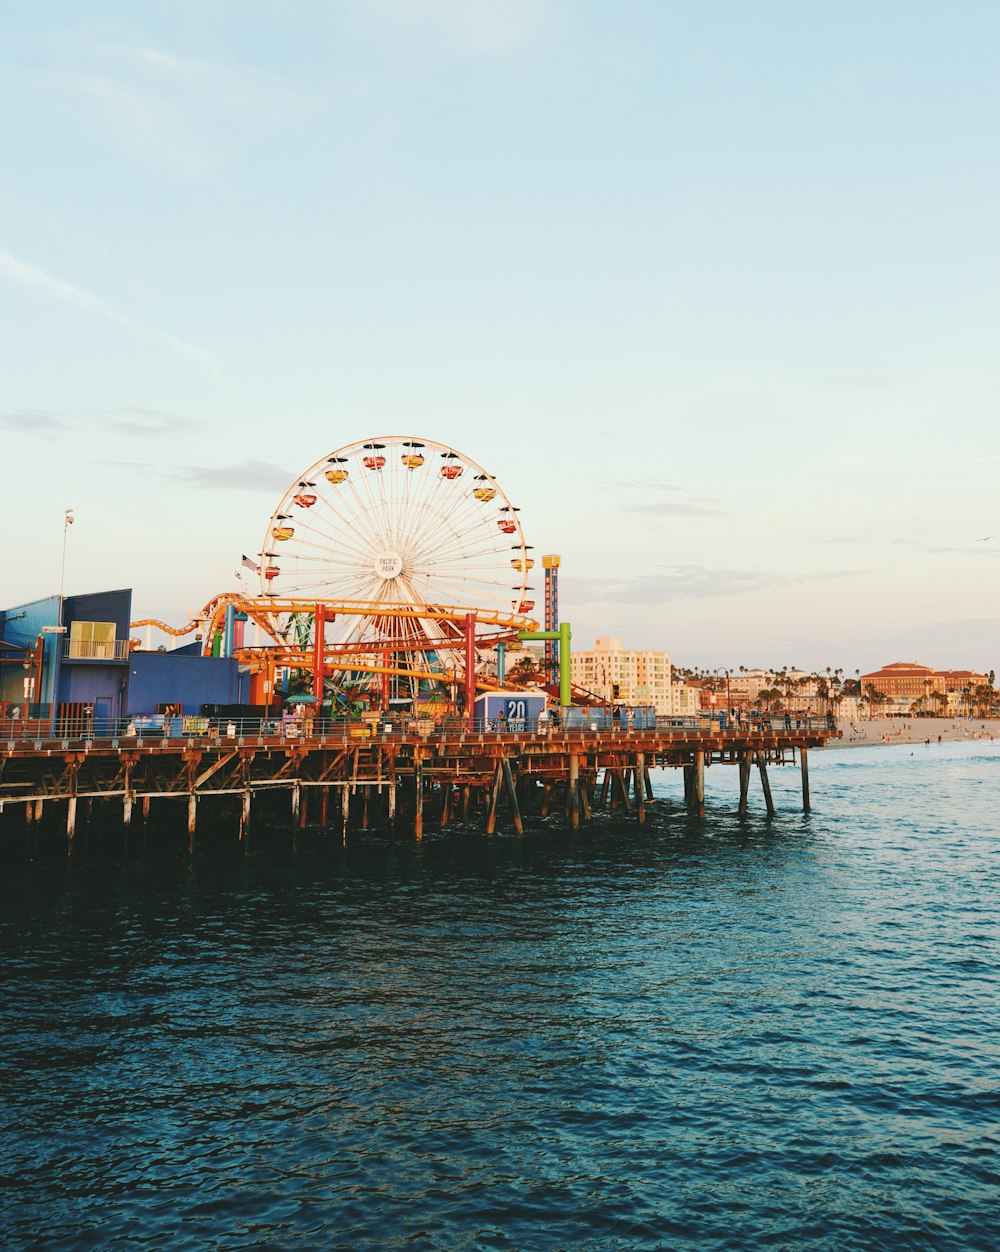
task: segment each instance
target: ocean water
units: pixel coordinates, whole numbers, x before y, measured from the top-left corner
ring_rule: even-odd
[[[737,771],[711,768],[705,821],[683,814],[677,774],[659,776],[646,825],[605,817],[573,835],[556,821],[532,824],[524,840],[456,828],[422,843],[362,837],[235,853],[98,855],[9,869],[0,890],[0,1236],[5,1247],[459,1249],[984,1248],[1000,1247],[1000,744],[984,743],[813,752],[811,815],[800,813],[797,768],[771,771],[779,815],[768,822],[757,790],[747,819],[736,818]]]

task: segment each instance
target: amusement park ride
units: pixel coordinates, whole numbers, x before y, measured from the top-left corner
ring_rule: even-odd
[[[231,591],[214,596],[201,613],[179,630],[155,620],[134,621],[133,626],[154,626],[176,637],[200,631],[206,655],[234,656],[251,671],[251,703],[270,706],[281,687],[303,688],[318,702],[365,699],[373,710],[429,701],[471,719],[476,692],[503,686],[503,652],[508,641],[539,635],[530,576],[535,563],[517,512],[495,478],[469,457],[444,444],[408,436],[386,436],[350,444],[313,464],[289,487],[269,520],[257,562],[244,557],[244,564],[260,577],[260,595]],[[557,631],[557,557],[545,557],[545,633],[550,644]],[[568,647],[564,647],[563,671],[568,704]],[[247,643],[246,622],[256,627],[254,644]]]

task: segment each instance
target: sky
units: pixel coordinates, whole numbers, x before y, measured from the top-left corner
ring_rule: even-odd
[[[344,445],[378,434],[423,435],[488,465],[516,506],[535,552],[561,554],[560,608],[578,648],[613,633],[630,647],[668,649],[677,665],[869,668],[895,660],[1000,671],[998,383],[1000,8],[993,0],[342,0],[8,0],[0,9],[0,418],[5,606],[58,592],[66,507],[77,517],[66,537],[66,594],[132,586],[134,614],[178,623],[233,583],[242,553],[257,553],[276,503],[305,468]]]

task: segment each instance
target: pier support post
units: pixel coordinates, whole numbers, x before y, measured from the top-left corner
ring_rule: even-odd
[[[756,756],[768,816],[772,816],[776,814],[769,782],[765,757],[764,753],[758,752]]]
[[[321,789],[320,802],[320,824],[323,830],[327,830],[329,823],[329,787],[324,785]]]
[[[623,806],[627,815],[631,815],[632,809],[628,786],[625,781],[624,772],[620,770],[614,770],[614,781]],[[612,799],[612,808],[615,807],[614,797]]]
[[[124,770],[123,822],[126,827],[131,826],[133,815],[134,794],[132,788],[132,772],[133,766],[130,764],[126,764]]]
[[[749,753],[744,749],[740,754],[738,767],[739,771],[739,780],[740,790],[738,812],[741,816],[747,814],[749,785],[752,766]]]
[[[695,810],[699,819],[703,819],[705,814],[705,785],[704,781],[705,755],[703,748],[695,751],[694,771],[695,793]]]
[[[197,797],[194,792],[190,792],[188,796],[187,830],[188,834],[188,851],[189,855],[193,855],[194,849],[196,825]]]
[[[502,767],[498,761],[495,771],[493,782],[490,789],[486,816],[485,833],[492,836],[495,832],[497,808],[500,788],[502,781]]]
[[[523,836],[523,826],[517,793],[509,760],[505,755],[501,761],[508,798],[511,807],[514,827],[517,835]]]
[[[800,750],[800,758],[803,812],[810,813],[810,797],[807,752],[807,748],[803,745]]]
[[[442,785],[442,800],[439,826],[442,830],[448,825],[451,816],[452,798],[452,787],[450,781],[446,780]]]
[[[242,794],[241,799],[241,808],[239,826],[239,842],[242,849],[245,852],[247,848],[247,842],[249,829],[251,806],[251,792],[248,787]]]
[[[415,800],[414,831],[414,836],[417,840],[421,840],[423,835],[423,793],[424,789],[423,772],[423,763],[418,753],[416,752],[414,762]]]
[[[637,817],[639,824],[643,824],[645,820],[645,805],[646,801],[645,786],[645,754],[639,753],[636,758],[636,764],[634,776],[634,780]]]
[[[470,817],[471,788],[469,784],[463,784],[461,791],[461,819],[464,824],[468,824]]]
[[[67,847],[67,856],[71,859],[73,855],[76,826],[77,798],[75,795],[70,795],[68,799],[67,808],[67,821],[66,825]]]
[[[341,806],[342,828],[342,844],[346,846],[350,807],[350,788],[345,781],[341,788]]]
[[[569,774],[568,778],[569,794],[569,812],[571,827],[576,830],[579,826],[579,754],[571,753],[569,757]]]
[[[388,787],[387,801],[388,819],[393,832],[395,832],[396,810],[396,784],[394,780]]]

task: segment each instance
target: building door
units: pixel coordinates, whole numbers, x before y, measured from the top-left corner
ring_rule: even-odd
[[[113,714],[111,697],[96,697],[94,703],[94,721],[104,726],[112,718]]]

